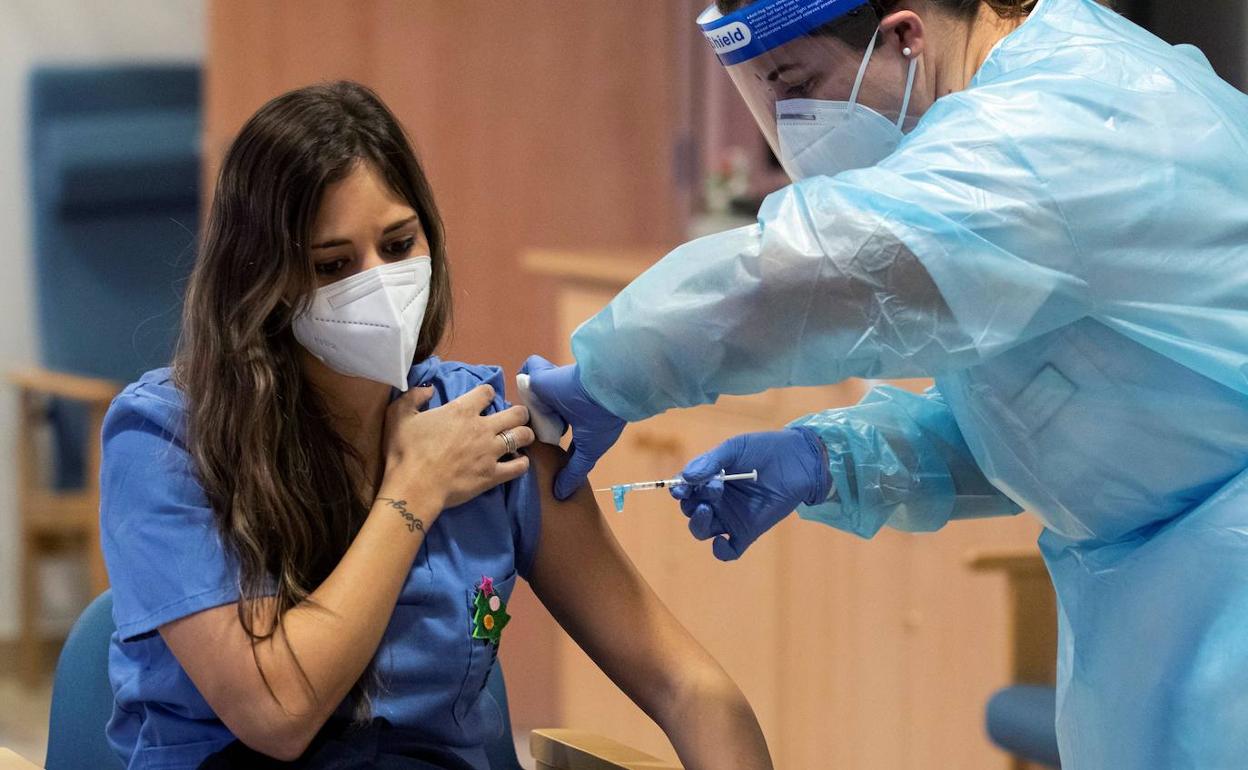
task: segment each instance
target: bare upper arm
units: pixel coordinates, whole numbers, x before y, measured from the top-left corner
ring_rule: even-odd
[[[723,676],[722,670],[661,602],[620,546],[587,486],[565,501],[555,501],[552,492],[554,475],[567,459],[560,449],[536,443],[529,450],[541,487],[542,531],[530,582],[539,598],[561,625],[607,675],[653,718],[685,677],[701,675]]]

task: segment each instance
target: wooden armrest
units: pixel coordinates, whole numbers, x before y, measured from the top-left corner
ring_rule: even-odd
[[[38,766],[26,760],[12,751],[4,748],[0,748],[0,770],[40,770]]]
[[[21,389],[82,402],[107,405],[121,390],[123,386],[111,380],[69,374],[36,367],[29,367],[9,373],[8,378],[15,385]]]
[[[988,572],[999,571],[1011,576],[1037,576],[1048,577],[1047,569],[1040,554],[1033,550],[1013,549],[1009,550],[988,550],[971,552],[966,561],[973,570]]]
[[[530,738],[530,750],[540,770],[681,770],[680,766],[669,763],[614,741],[589,732],[566,729],[542,729],[532,731]]]

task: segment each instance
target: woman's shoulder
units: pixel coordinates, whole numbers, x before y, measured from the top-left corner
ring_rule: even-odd
[[[137,380],[130,384],[115,397],[105,419],[104,432],[106,437],[117,430],[136,423],[146,423],[154,425],[174,439],[180,439],[183,432],[185,407],[182,395],[174,382],[171,368],[165,367],[147,371]]]
[[[443,360],[435,356],[413,366],[409,372],[408,379],[409,385],[414,387],[426,384],[432,384],[439,387],[445,394],[447,400],[454,399],[480,385],[487,384],[494,388],[499,399],[505,398],[505,379],[501,367],[490,365],[469,364],[464,362]]]

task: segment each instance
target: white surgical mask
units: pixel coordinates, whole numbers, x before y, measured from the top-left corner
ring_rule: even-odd
[[[402,391],[408,390],[407,376],[413,361],[428,300],[431,277],[431,258],[424,255],[372,268],[318,289],[308,310],[295,319],[293,329],[296,339],[317,358],[339,373],[388,384]]]
[[[891,154],[901,142],[916,71],[917,57],[911,59],[900,116],[895,123],[871,108],[858,103],[857,99],[878,34],[872,38],[863,59],[849,101],[802,99],[781,100],[776,105],[781,164],[795,182],[816,175],[830,176],[852,169],[873,166]]]

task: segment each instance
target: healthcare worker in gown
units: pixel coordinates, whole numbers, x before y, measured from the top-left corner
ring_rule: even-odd
[[[555,368],[536,358],[528,363],[534,394],[571,424],[575,455],[555,491],[569,494],[629,422],[732,394],[861,378],[935,377],[936,386],[923,396],[879,386],[857,405],[805,416],[781,431],[738,436],[689,463],[675,490],[695,537],[712,540],[715,557],[731,560],[797,507],[800,517],[868,538],[886,526],[912,532],[937,530],[952,520],[1030,512],[1046,525],[1040,544],[1061,603],[1057,732],[1066,770],[1246,767],[1248,750],[1248,98],[1218,78],[1198,49],[1171,46],[1092,0],[760,0],[751,4],[726,0],[701,15],[702,28],[795,184],[767,197],[756,224],[693,241],[667,255],[573,334],[574,366]],[[758,482],[715,483],[714,473],[755,470]]]

